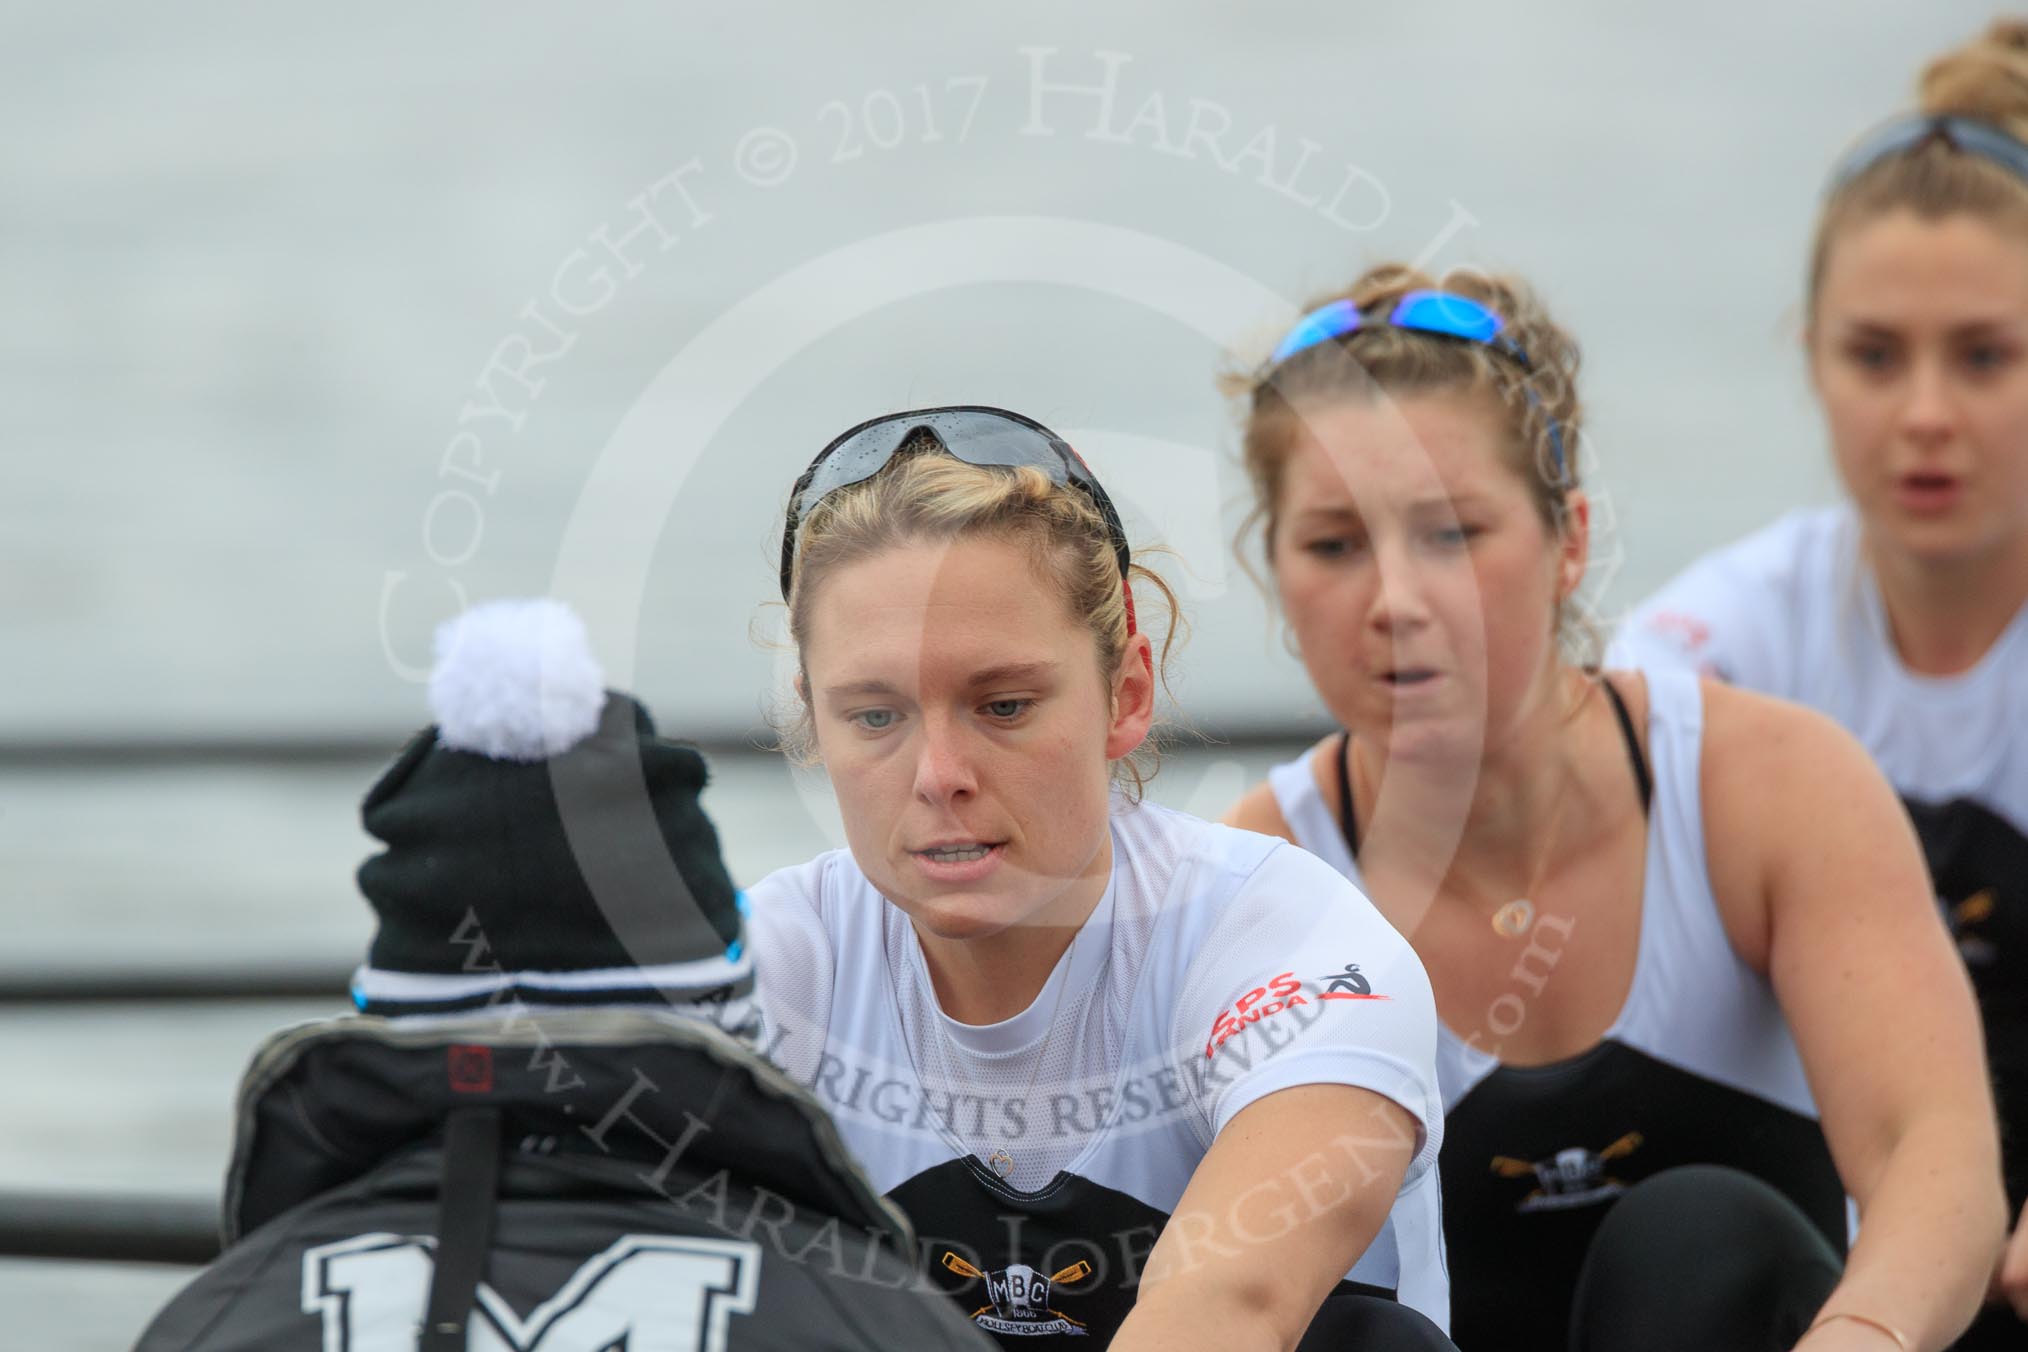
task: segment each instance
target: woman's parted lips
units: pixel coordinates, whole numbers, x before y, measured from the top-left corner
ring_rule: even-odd
[[[940,840],[910,848],[910,853],[921,855],[946,858],[976,851],[982,854],[1007,842],[966,837],[958,837]]]

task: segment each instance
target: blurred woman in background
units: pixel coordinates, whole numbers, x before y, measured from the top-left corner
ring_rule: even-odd
[[[1835,507],[1794,512],[1745,540],[1703,558],[1636,610],[1622,630],[1615,655],[1650,669],[1689,668],[1816,707],[1843,725],[1870,750],[1914,816],[1945,917],[1978,994],[2006,1149],[2006,1188],[2017,1222],[1987,1310],[1962,1347],[2021,1348],[2028,1339],[2028,1117],[2028,594],[2028,71],[2028,23],[2008,20],[1930,64],[1920,81],[1920,110],[1870,135],[1834,169],[1809,261],[1805,350],[1847,500]]]

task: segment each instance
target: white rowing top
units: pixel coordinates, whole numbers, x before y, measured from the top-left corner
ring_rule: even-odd
[[[1898,658],[1872,571],[1860,559],[1860,522],[1850,505],[1791,512],[1751,536],[1701,558],[1633,612],[1616,637],[1608,663],[1653,669],[1692,668],[1736,685],[1800,702],[1826,713],[1858,737],[1902,796],[1929,802],[1972,798],[2028,832],[2028,741],[2022,712],[2028,708],[2028,607],[2024,607],[1980,661],[1967,672],[1940,678],[1910,672]]]
[[[846,1140],[884,1193],[955,1160],[985,1160],[1004,1150],[1014,1162],[1000,1206],[1045,1205],[1080,1180],[1169,1216],[1210,1145],[1239,1112],[1280,1089],[1324,1082],[1359,1086],[1399,1104],[1418,1121],[1416,1151],[1384,1228],[1348,1277],[1387,1289],[1443,1326],[1449,1317],[1435,1162],[1442,1138],[1442,1109],[1435,1076],[1435,1013],[1427,977],[1413,951],[1357,890],[1319,861],[1279,840],[1116,798],[1112,818],[1113,870],[1105,895],[1028,1010],[988,1027],[957,1024],[939,1009],[914,930],[841,849],[772,875],[753,888],[750,928],[769,1053],[828,1104]]]

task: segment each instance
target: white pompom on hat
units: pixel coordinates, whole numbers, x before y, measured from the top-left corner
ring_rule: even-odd
[[[435,638],[436,663],[427,690],[441,745],[501,760],[534,763],[562,753],[595,732],[605,700],[603,673],[591,652],[584,624],[566,604],[551,598],[496,600],[477,605],[440,625]]]
[[[366,796],[361,815],[367,832],[386,847],[359,866],[357,882],[379,920],[366,962],[353,976],[354,1003],[365,1013],[391,1016],[445,1013],[497,1005],[648,1004],[706,1014],[727,1031],[752,1030],[753,959],[745,950],[741,904],[701,798],[709,773],[698,749],[660,736],[646,708],[625,692],[605,691],[581,621],[561,601],[497,600],[474,607],[441,627],[429,693],[436,724],[413,738]]]

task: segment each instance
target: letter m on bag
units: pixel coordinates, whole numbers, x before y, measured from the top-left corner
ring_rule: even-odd
[[[758,1244],[674,1236],[626,1235],[578,1269],[561,1289],[522,1319],[490,1288],[481,1284],[468,1336],[469,1352],[600,1352],[617,1347],[633,1352],[725,1352],[729,1318],[754,1310],[761,1258]],[[414,1352],[433,1270],[434,1238],[376,1233],[310,1249],[303,1259],[302,1310],[323,1320],[323,1352]]]

